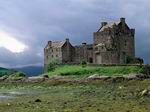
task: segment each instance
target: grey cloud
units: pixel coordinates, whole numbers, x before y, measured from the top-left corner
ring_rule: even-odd
[[[92,42],[92,33],[97,30],[100,26],[100,21],[111,21],[118,20],[120,16],[126,17],[129,24],[129,26],[136,28],[136,55],[142,57],[146,60],[146,64],[150,62],[149,56],[150,56],[149,48],[150,38],[149,40],[150,32],[149,34],[150,22],[150,15],[147,13],[150,9],[150,2],[147,0],[114,0],[97,0],[57,0],[53,1],[47,0],[25,0],[27,1],[21,0],[0,0],[0,27],[13,35],[19,40],[23,42],[29,46],[30,50],[16,56],[14,53],[5,52],[5,56],[0,59],[0,64],[6,64],[10,66],[22,65],[42,63],[44,58],[35,54],[43,54],[43,49],[48,40],[62,40],[68,36],[73,44],[79,44],[83,41],[90,43]],[[9,55],[12,57],[13,61],[4,58]],[[0,50],[0,54],[1,53],[6,50]]]

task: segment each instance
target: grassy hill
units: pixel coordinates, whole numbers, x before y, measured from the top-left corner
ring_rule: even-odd
[[[86,74],[86,76],[95,74],[104,75],[110,76],[115,75],[123,75],[135,73],[138,73],[143,69],[138,66],[87,66],[83,67],[82,65],[61,65],[63,66],[59,66],[52,71],[49,72],[49,76],[58,75],[66,76],[71,75],[85,76]]]
[[[24,73],[28,76],[37,76],[43,73],[43,67],[41,66],[25,66],[27,67],[14,68],[12,69],[23,72]]]
[[[6,75],[10,75],[16,72],[15,70],[8,69],[0,67],[0,77]]]

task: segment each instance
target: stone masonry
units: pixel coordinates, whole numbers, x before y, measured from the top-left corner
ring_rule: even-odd
[[[93,33],[93,44],[91,44],[81,43],[83,44],[78,46],[74,46],[70,43],[69,39],[67,39],[64,41],[54,41],[56,42],[49,41],[45,48],[44,49],[44,61],[45,71],[47,66],[47,65],[50,60],[57,60],[61,63],[63,64],[70,63],[82,63],[80,62],[84,60],[88,63],[97,64],[126,64],[127,57],[130,57],[135,58],[135,38],[134,40],[135,33],[135,29],[130,29],[128,25],[126,23],[125,18],[120,18],[120,20],[116,22],[103,22],[102,21],[101,26],[98,30],[98,31]]]

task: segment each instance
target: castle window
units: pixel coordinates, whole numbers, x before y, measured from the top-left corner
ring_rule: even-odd
[[[125,39],[125,46],[127,46],[127,41]]]
[[[58,55],[55,56],[58,57]]]
[[[93,58],[89,58],[89,63],[93,63]]]
[[[53,54],[52,57],[53,59]]]
[[[96,47],[95,49],[97,52],[98,48],[98,47]]]
[[[53,48],[51,51],[53,52]]]

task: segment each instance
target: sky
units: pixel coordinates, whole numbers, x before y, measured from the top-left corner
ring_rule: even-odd
[[[92,43],[93,37],[93,32],[97,31],[100,26],[102,21],[117,21],[121,17],[125,17],[126,21],[130,28],[136,28],[136,35],[135,39],[136,45],[136,56],[144,59],[146,64],[150,62],[150,52],[149,48],[150,44],[150,13],[149,15],[150,7],[150,0],[88,0],[0,0],[0,66],[5,67],[17,67],[33,65],[43,65],[43,56],[44,58],[43,50],[46,45],[48,40],[65,40],[65,38],[70,38],[71,43],[74,45],[80,44],[83,42]]]

